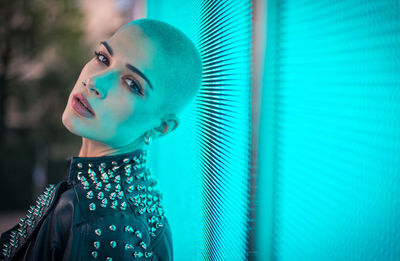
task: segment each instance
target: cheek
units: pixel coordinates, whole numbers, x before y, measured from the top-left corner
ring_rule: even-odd
[[[111,102],[107,103],[104,108],[104,112],[101,116],[101,120],[103,128],[114,129],[114,130],[123,128],[131,122],[132,116],[134,116],[137,110],[140,110],[139,106],[132,101],[125,98],[116,99]]]
[[[112,123],[108,125],[114,125],[111,127],[122,133],[127,131],[139,135],[141,134],[149,128],[154,117],[153,113],[149,109],[146,103],[141,101],[125,99],[118,100],[109,105],[110,107],[106,109],[106,118],[108,118],[110,123]],[[107,124],[107,119],[106,121],[102,124]],[[128,98],[136,99],[132,97]]]

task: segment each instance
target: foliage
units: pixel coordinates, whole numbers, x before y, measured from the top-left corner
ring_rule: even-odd
[[[13,184],[29,181],[37,154],[55,147],[62,148],[64,144],[79,144],[79,139],[64,129],[61,122],[61,117],[67,101],[69,93],[73,87],[86,58],[83,54],[87,49],[82,42],[82,15],[76,1],[66,0],[51,1],[37,0],[0,0],[0,137],[1,141],[0,152],[0,174],[3,180],[12,173]],[[10,184],[4,182],[0,186],[0,194],[6,194]],[[18,124],[10,124],[9,115],[19,115]],[[19,164],[21,157],[32,157],[23,168]],[[68,156],[71,151],[66,151],[60,154]],[[51,156],[44,164],[50,164],[52,160]],[[9,106],[16,103],[16,107]],[[12,154],[8,152],[12,147]]]

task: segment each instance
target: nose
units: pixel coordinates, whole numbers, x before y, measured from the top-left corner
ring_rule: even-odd
[[[99,98],[100,98],[104,99],[107,95],[108,91],[116,84],[116,72],[113,72],[109,71],[102,74],[91,77],[90,76],[86,82],[86,86],[88,90],[89,93],[93,93]]]
[[[90,80],[85,81],[87,82],[83,81],[82,83],[86,88],[87,86],[87,88],[90,94],[90,92],[96,93],[94,94],[99,97],[100,95],[99,91],[97,90],[96,89],[93,84],[92,81],[93,80],[88,79]]]

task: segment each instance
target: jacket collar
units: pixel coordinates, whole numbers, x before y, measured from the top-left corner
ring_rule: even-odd
[[[90,179],[94,181],[98,181],[107,183],[110,179],[117,178],[130,177],[131,175],[135,175],[144,171],[147,167],[147,150],[143,149],[138,149],[131,152],[116,155],[112,155],[96,157],[85,157],[73,156],[66,158],[67,165],[69,170],[66,179],[68,183],[76,184],[78,182],[82,182],[82,175],[86,179]]]

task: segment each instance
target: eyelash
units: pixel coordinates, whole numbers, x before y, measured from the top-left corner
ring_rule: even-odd
[[[107,66],[109,66],[109,61],[107,57],[103,54],[99,52],[95,51],[94,50],[95,57],[96,55],[96,60],[97,60],[102,63],[106,65]],[[124,80],[130,80],[133,84],[134,82],[135,87],[131,87],[131,85],[127,83],[128,87],[135,90],[135,91],[141,95],[143,95],[142,91],[139,84],[134,80],[130,78],[124,78]],[[99,58],[100,56],[105,57],[103,58],[107,59],[107,62],[105,62]]]

